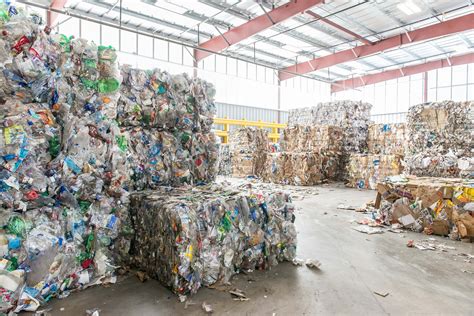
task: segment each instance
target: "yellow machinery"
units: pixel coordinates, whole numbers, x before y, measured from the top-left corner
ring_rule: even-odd
[[[275,122],[271,123],[259,121],[254,121],[240,120],[224,118],[214,118],[214,124],[223,125],[223,130],[217,130],[215,134],[222,138],[222,143],[228,143],[228,137],[229,129],[230,125],[234,125],[246,127],[247,126],[252,126],[260,128],[270,128],[271,132],[269,133],[269,137],[272,142],[277,142],[280,136],[278,129],[286,128],[287,124],[280,124]]]

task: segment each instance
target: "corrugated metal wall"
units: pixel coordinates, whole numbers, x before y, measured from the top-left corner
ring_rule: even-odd
[[[251,121],[256,121],[260,120],[266,122],[286,123],[288,120],[288,112],[286,111],[246,106],[224,103],[216,102],[217,110],[217,117],[222,118],[226,117],[230,119],[245,119]]]
[[[216,102],[217,110],[217,117],[221,118],[238,119],[245,119],[251,121],[256,121],[260,120],[264,122],[288,123],[288,111],[270,109],[264,108],[239,105]],[[406,122],[406,118],[407,112],[399,112],[397,113],[377,114],[371,115],[371,119],[376,123],[401,123]],[[223,126],[216,126],[220,130]]]
[[[371,115],[371,119],[376,123],[405,123],[406,121],[407,112],[399,112],[397,113],[393,113],[381,114]]]

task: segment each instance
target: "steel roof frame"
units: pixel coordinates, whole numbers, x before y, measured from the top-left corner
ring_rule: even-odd
[[[474,28],[474,13],[466,15],[435,24],[424,27],[408,32],[397,35],[391,37],[377,42],[373,45],[363,45],[353,48],[340,51],[330,55],[314,59],[310,61],[287,67],[280,71],[280,80],[285,80],[293,77],[297,74],[305,74],[316,70],[325,68],[346,62],[356,60],[362,57],[366,57],[377,54],[383,51],[399,47],[403,45],[424,41],[469,30]]]
[[[356,77],[344,80],[333,82],[331,86],[331,93],[339,92],[350,89],[355,89],[367,85],[373,84],[398,78],[426,72],[431,70],[465,64],[474,63],[474,53],[467,54],[450,57],[428,62],[396,69],[384,71],[379,73]]]

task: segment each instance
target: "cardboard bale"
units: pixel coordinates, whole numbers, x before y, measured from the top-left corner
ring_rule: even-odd
[[[340,127],[343,133],[341,160],[341,166],[338,176],[339,180],[348,180],[347,166],[349,163],[350,155],[356,153],[366,153],[368,149],[367,144],[368,127],[370,122],[370,112],[372,105],[368,103],[345,100],[323,103],[319,103],[316,107],[290,110],[288,124],[291,128],[297,125],[309,126],[320,125],[326,125]]]
[[[367,141],[368,147],[368,152],[372,154],[396,155],[403,156],[407,146],[406,129],[406,123],[396,123],[394,124],[373,124],[369,125],[368,130],[368,137]]]
[[[259,176],[263,171],[267,162],[266,161],[270,148],[267,130],[248,127],[243,128],[235,129],[229,133],[229,145],[228,143],[231,159],[231,165],[232,175],[236,177]]]
[[[474,101],[455,102],[450,100],[441,102],[425,103],[410,107],[407,119],[407,129],[409,142],[405,158],[409,174],[421,176],[448,177],[474,177]]]
[[[403,168],[400,156],[396,155],[370,154],[351,154],[348,166],[348,171],[349,177],[348,186],[363,189],[376,189],[377,183],[383,181],[386,177],[400,174],[403,170]]]

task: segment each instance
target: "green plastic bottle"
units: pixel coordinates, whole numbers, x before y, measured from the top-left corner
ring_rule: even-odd
[[[118,80],[114,78],[108,78],[104,79],[100,79],[98,82],[98,91],[101,93],[110,93],[114,92],[118,90],[120,86],[120,84]]]
[[[58,138],[56,135],[49,139],[49,153],[50,153],[52,158],[56,158],[59,154],[60,150],[60,143]]]

